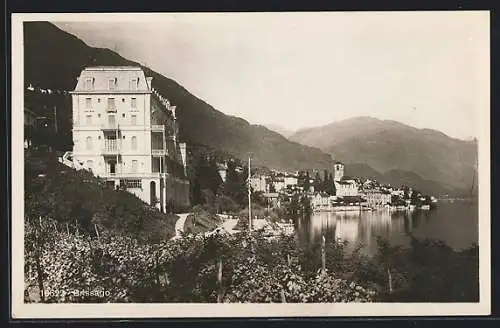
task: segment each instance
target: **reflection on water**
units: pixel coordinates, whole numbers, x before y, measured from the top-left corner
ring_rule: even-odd
[[[374,254],[377,250],[377,236],[390,240],[391,244],[405,246],[409,244],[412,236],[421,239],[427,238],[435,240],[442,240],[450,246],[457,249],[471,246],[478,239],[478,223],[477,206],[469,203],[456,203],[454,204],[441,204],[437,209],[430,211],[400,212],[392,212],[388,210],[384,210],[369,212],[348,212],[338,213],[326,212],[314,213],[310,218],[297,221],[298,234],[300,242],[306,245],[319,243],[323,233],[327,240],[341,240],[347,242],[347,249],[351,250],[361,244],[364,252],[368,254]]]

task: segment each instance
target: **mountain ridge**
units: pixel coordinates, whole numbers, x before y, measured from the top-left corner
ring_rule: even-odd
[[[330,154],[335,158],[341,158],[344,163],[365,163],[374,169],[383,173],[395,170],[414,172],[424,179],[436,182],[448,189],[461,189],[468,188],[473,178],[475,163],[477,156],[477,142],[453,138],[440,131],[426,128],[421,129],[391,120],[382,120],[371,117],[363,116],[332,123],[320,127],[303,130],[293,135],[288,139],[310,146],[317,147]]]
[[[284,169],[296,169],[331,168],[333,163],[331,157],[318,149],[293,142],[268,129],[252,125],[244,119],[224,114],[201,99],[191,94],[185,87],[155,71],[136,62],[128,60],[111,50],[104,48],[92,48],[80,39],[48,22],[30,22],[24,24],[25,82],[43,86],[43,88],[72,90],[82,69],[87,66],[106,66],[129,65],[142,67],[147,75],[153,77],[153,87],[166,97],[174,105],[178,106],[180,140],[192,144],[199,144],[225,152],[241,159],[253,156],[255,164]],[[71,108],[60,108],[64,112],[71,111]],[[67,122],[63,126],[68,126]]]

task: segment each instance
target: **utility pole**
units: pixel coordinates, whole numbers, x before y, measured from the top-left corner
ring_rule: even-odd
[[[55,133],[59,132],[58,131],[57,118],[57,108],[58,107],[54,106],[54,125]]]
[[[251,158],[249,155],[248,164],[248,199],[249,217],[249,231],[253,230],[252,229],[252,224],[251,205],[251,186],[250,182],[251,176]]]

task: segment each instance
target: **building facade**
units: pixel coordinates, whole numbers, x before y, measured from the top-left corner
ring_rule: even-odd
[[[390,192],[387,192],[375,190],[373,191],[367,191],[364,196],[367,202],[369,207],[377,207],[384,206],[391,203],[391,196]]]
[[[121,186],[147,203],[155,206],[165,213],[168,206],[185,207],[189,206],[189,183],[186,177],[187,169],[186,144],[178,142],[178,125],[175,112],[176,108],[152,88],[152,77],[146,77],[141,67],[89,67],[82,71],[72,95],[73,119],[73,160],[75,169],[87,169],[116,187]]]
[[[359,192],[358,187],[356,181],[352,180],[343,180],[341,181],[335,181],[335,188],[336,196],[342,197],[349,196],[358,196]]]
[[[257,175],[250,178],[250,185],[253,191],[256,192],[267,192],[267,184],[266,177],[262,175]]]

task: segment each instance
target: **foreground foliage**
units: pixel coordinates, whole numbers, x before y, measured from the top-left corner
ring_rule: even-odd
[[[311,275],[306,274],[300,265],[294,239],[289,237],[269,240],[255,234],[198,236],[152,244],[141,243],[137,239],[105,233],[96,238],[59,232],[52,228],[56,222],[47,219],[27,221],[25,239],[27,284],[32,290],[38,290],[37,298],[46,302],[348,302],[352,301],[365,302],[373,300],[375,292],[355,283],[339,278],[335,274],[320,270]],[[101,296],[94,292],[101,291]]]

